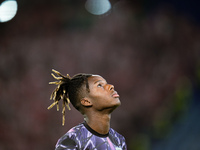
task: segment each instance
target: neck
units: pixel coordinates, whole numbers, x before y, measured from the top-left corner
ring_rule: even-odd
[[[105,115],[95,114],[94,113],[90,114],[84,115],[84,118],[86,122],[90,127],[91,128],[100,134],[106,134],[108,133],[110,128],[110,124],[111,114],[103,114]]]

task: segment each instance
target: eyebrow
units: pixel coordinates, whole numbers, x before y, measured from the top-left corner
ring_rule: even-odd
[[[98,80],[93,83],[95,84],[99,82],[105,82],[105,84],[108,84],[106,80]]]
[[[102,81],[103,80],[98,80],[93,83],[95,84]]]

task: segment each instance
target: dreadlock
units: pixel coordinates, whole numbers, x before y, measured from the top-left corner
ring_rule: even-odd
[[[63,100],[62,107],[62,124],[64,127],[65,121],[65,109],[67,106],[68,110],[71,110],[69,103],[71,102],[74,107],[78,110],[80,111],[80,100],[82,91],[82,87],[84,83],[86,86],[86,91],[89,92],[90,90],[89,91],[88,77],[93,76],[90,74],[77,74],[71,78],[68,73],[67,76],[62,75],[61,73],[53,69],[52,70],[53,72],[58,75],[58,77],[56,76],[52,73],[50,74],[58,81],[50,82],[49,83],[49,84],[53,84],[57,85],[57,86],[52,93],[50,97],[50,100],[54,100],[54,102],[47,108],[50,109],[56,105],[57,105],[57,111],[59,111],[59,105],[58,103],[61,98]]]

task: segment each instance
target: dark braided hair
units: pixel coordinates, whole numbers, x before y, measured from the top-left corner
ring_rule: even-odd
[[[58,103],[61,98],[63,100],[62,109],[63,118],[62,121],[62,125],[66,124],[65,123],[65,109],[66,105],[67,107],[70,111],[69,103],[71,102],[74,107],[79,111],[80,111],[80,100],[82,97],[83,88],[82,87],[84,84],[86,87],[86,91],[89,92],[90,90],[89,91],[88,77],[92,76],[92,74],[78,74],[73,76],[72,78],[71,78],[68,73],[67,76],[62,75],[61,73],[53,69],[52,70],[53,72],[58,75],[58,77],[53,74],[54,73],[50,74],[58,81],[50,82],[49,83],[49,84],[53,84],[57,85],[57,86],[52,93],[50,99],[55,101],[47,108],[50,109],[54,106],[57,105],[57,111],[59,111],[59,105]]]

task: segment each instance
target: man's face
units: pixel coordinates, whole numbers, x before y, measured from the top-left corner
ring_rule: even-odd
[[[98,110],[110,109],[114,109],[115,108],[121,104],[118,93],[114,90],[114,86],[110,84],[107,83],[105,79],[98,75],[94,75],[90,77],[89,76],[88,81],[90,92],[89,92],[87,97],[91,100],[92,104],[92,107]]]

